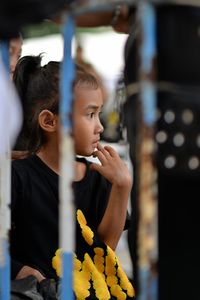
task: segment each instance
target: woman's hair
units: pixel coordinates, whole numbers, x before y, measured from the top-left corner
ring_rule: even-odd
[[[37,56],[23,56],[18,62],[13,77],[14,82],[20,98],[21,99],[24,115],[23,127],[17,141],[15,150],[27,150],[32,153],[38,151],[45,141],[45,136],[39,124],[38,119],[40,112],[45,109],[49,110],[53,113],[58,114],[59,106],[59,97],[60,62],[50,61],[47,65],[41,66],[42,55]],[[91,74],[85,71],[84,68],[76,65],[76,75],[74,81],[73,87],[78,86],[82,86],[93,89],[96,89],[100,86],[98,80]]]

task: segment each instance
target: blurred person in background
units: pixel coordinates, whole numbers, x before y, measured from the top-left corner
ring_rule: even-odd
[[[9,53],[10,71],[10,78],[13,79],[13,74],[17,63],[21,55],[22,50],[22,46],[23,42],[22,36],[19,32],[18,36],[15,37],[10,39],[9,42]]]

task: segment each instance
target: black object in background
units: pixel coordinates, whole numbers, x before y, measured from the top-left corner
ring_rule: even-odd
[[[158,105],[160,117],[157,124],[158,153],[157,157],[159,174],[158,179],[159,203],[159,300],[166,300],[189,299],[194,300],[199,299],[200,289],[199,281],[200,255],[200,245],[198,241],[200,222],[198,211],[199,205],[198,201],[200,192],[200,111],[200,8],[189,6],[172,6],[160,6],[157,11],[158,64],[158,82],[167,81],[169,85],[166,90],[158,93]],[[164,140],[159,141],[159,133],[164,133]]]
[[[199,280],[200,258],[199,230],[200,226],[199,210],[200,178],[200,8],[195,6],[171,5],[161,5],[156,8],[157,16],[157,74],[158,92],[157,96],[158,120],[156,125],[155,140],[158,146],[156,159],[158,172],[159,252],[159,300],[195,300],[199,298],[200,290]],[[129,233],[129,247],[132,258],[136,291],[140,283],[138,279],[137,255],[138,204],[137,199],[137,156],[135,151],[138,137],[138,118],[137,111],[138,94],[128,95],[125,105],[125,124],[127,128],[130,147],[130,157],[135,169],[134,188],[131,196],[132,210],[132,221]],[[133,32],[128,38],[125,51],[125,76],[126,86],[138,82],[138,41]]]
[[[28,24],[42,22],[44,19],[51,18],[56,15],[59,11],[63,9],[66,4],[73,2],[72,0],[14,0],[0,0],[0,39],[8,39],[17,36],[18,32],[21,31],[22,26]]]

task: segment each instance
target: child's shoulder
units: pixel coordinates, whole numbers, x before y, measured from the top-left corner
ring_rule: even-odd
[[[17,159],[13,160],[11,165],[12,183],[15,187],[16,184],[18,186],[19,184],[26,185],[32,175],[32,170],[31,163],[32,159],[30,155],[29,157],[28,157],[21,159]]]
[[[12,167],[16,169],[24,168],[30,166],[34,160],[34,155],[29,155],[31,156],[28,156],[24,158],[14,159],[12,162]]]
[[[41,164],[39,160],[36,155],[29,155],[28,157],[21,159],[17,159],[12,161],[12,173],[14,174],[18,174],[20,177],[27,176],[29,173],[31,177],[36,171],[41,169]]]
[[[17,168],[19,168],[25,166],[29,163],[30,159],[30,156],[29,156],[25,158],[20,158],[12,160],[12,167]]]

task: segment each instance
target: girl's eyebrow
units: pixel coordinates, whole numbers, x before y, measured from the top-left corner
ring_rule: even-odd
[[[100,107],[96,105],[91,105],[93,104],[89,105],[86,107],[86,111],[88,109],[99,110],[97,109],[102,109],[103,105]]]

